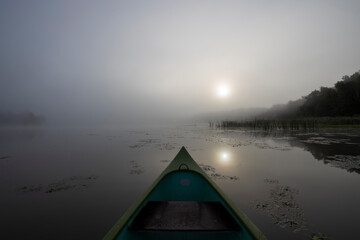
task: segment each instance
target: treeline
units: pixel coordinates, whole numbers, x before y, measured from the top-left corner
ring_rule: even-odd
[[[325,87],[321,87],[320,90],[316,90],[311,93],[305,97],[305,101],[303,105],[299,109],[297,112],[297,116],[305,117],[342,116],[351,116],[360,114],[360,71],[350,76],[344,76],[341,81],[337,82],[334,87],[330,88]]]
[[[41,116],[36,116],[34,113],[30,112],[18,113],[4,112],[0,112],[0,125],[6,125],[4,126],[15,125],[22,125],[26,126],[31,125],[40,125],[44,123],[45,122],[45,118]]]
[[[298,100],[290,101],[286,104],[275,105],[263,113],[255,117],[258,119],[272,120],[301,118],[318,117],[343,117],[356,116],[360,115],[360,71],[350,76],[345,76],[332,87],[321,87],[320,90],[316,90]]]

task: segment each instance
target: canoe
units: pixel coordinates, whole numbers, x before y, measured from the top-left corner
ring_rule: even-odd
[[[222,239],[266,240],[266,238],[258,228],[254,224],[221,190],[204,172],[193,159],[183,146],[174,159],[149,188],[125,213],[110,230],[102,240],[145,239],[169,239],[173,240],[188,239]]]

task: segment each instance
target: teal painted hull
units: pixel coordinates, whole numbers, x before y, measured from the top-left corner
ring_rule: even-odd
[[[260,231],[246,216],[242,211],[238,209],[200,168],[195,162],[183,147],[180,152],[148,190],[124,215],[109,232],[103,240],[118,239],[116,240],[131,239],[169,239],[173,240],[182,239],[241,239],[246,240],[257,239],[266,240],[266,238]],[[152,201],[169,202],[173,201],[204,202],[213,202],[220,203],[232,217],[240,227],[241,231],[234,231],[230,230],[226,231],[138,231],[130,230],[129,228],[147,203]]]

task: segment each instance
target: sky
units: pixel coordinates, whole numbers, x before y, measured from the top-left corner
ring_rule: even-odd
[[[360,69],[360,0],[344,0],[242,1],[212,0],[154,1],[150,0],[112,1],[70,0],[54,1],[0,0],[0,111],[31,111],[44,116],[51,121],[131,122],[139,119],[153,121],[191,117],[205,112],[260,107],[268,107],[300,98],[321,86],[331,87],[345,75],[350,75]]]

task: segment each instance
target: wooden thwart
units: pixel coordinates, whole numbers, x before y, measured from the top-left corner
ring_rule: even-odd
[[[242,229],[232,216],[220,202],[208,202],[186,201],[149,201],[135,218],[131,225],[129,226],[129,230],[136,231],[239,231]]]

